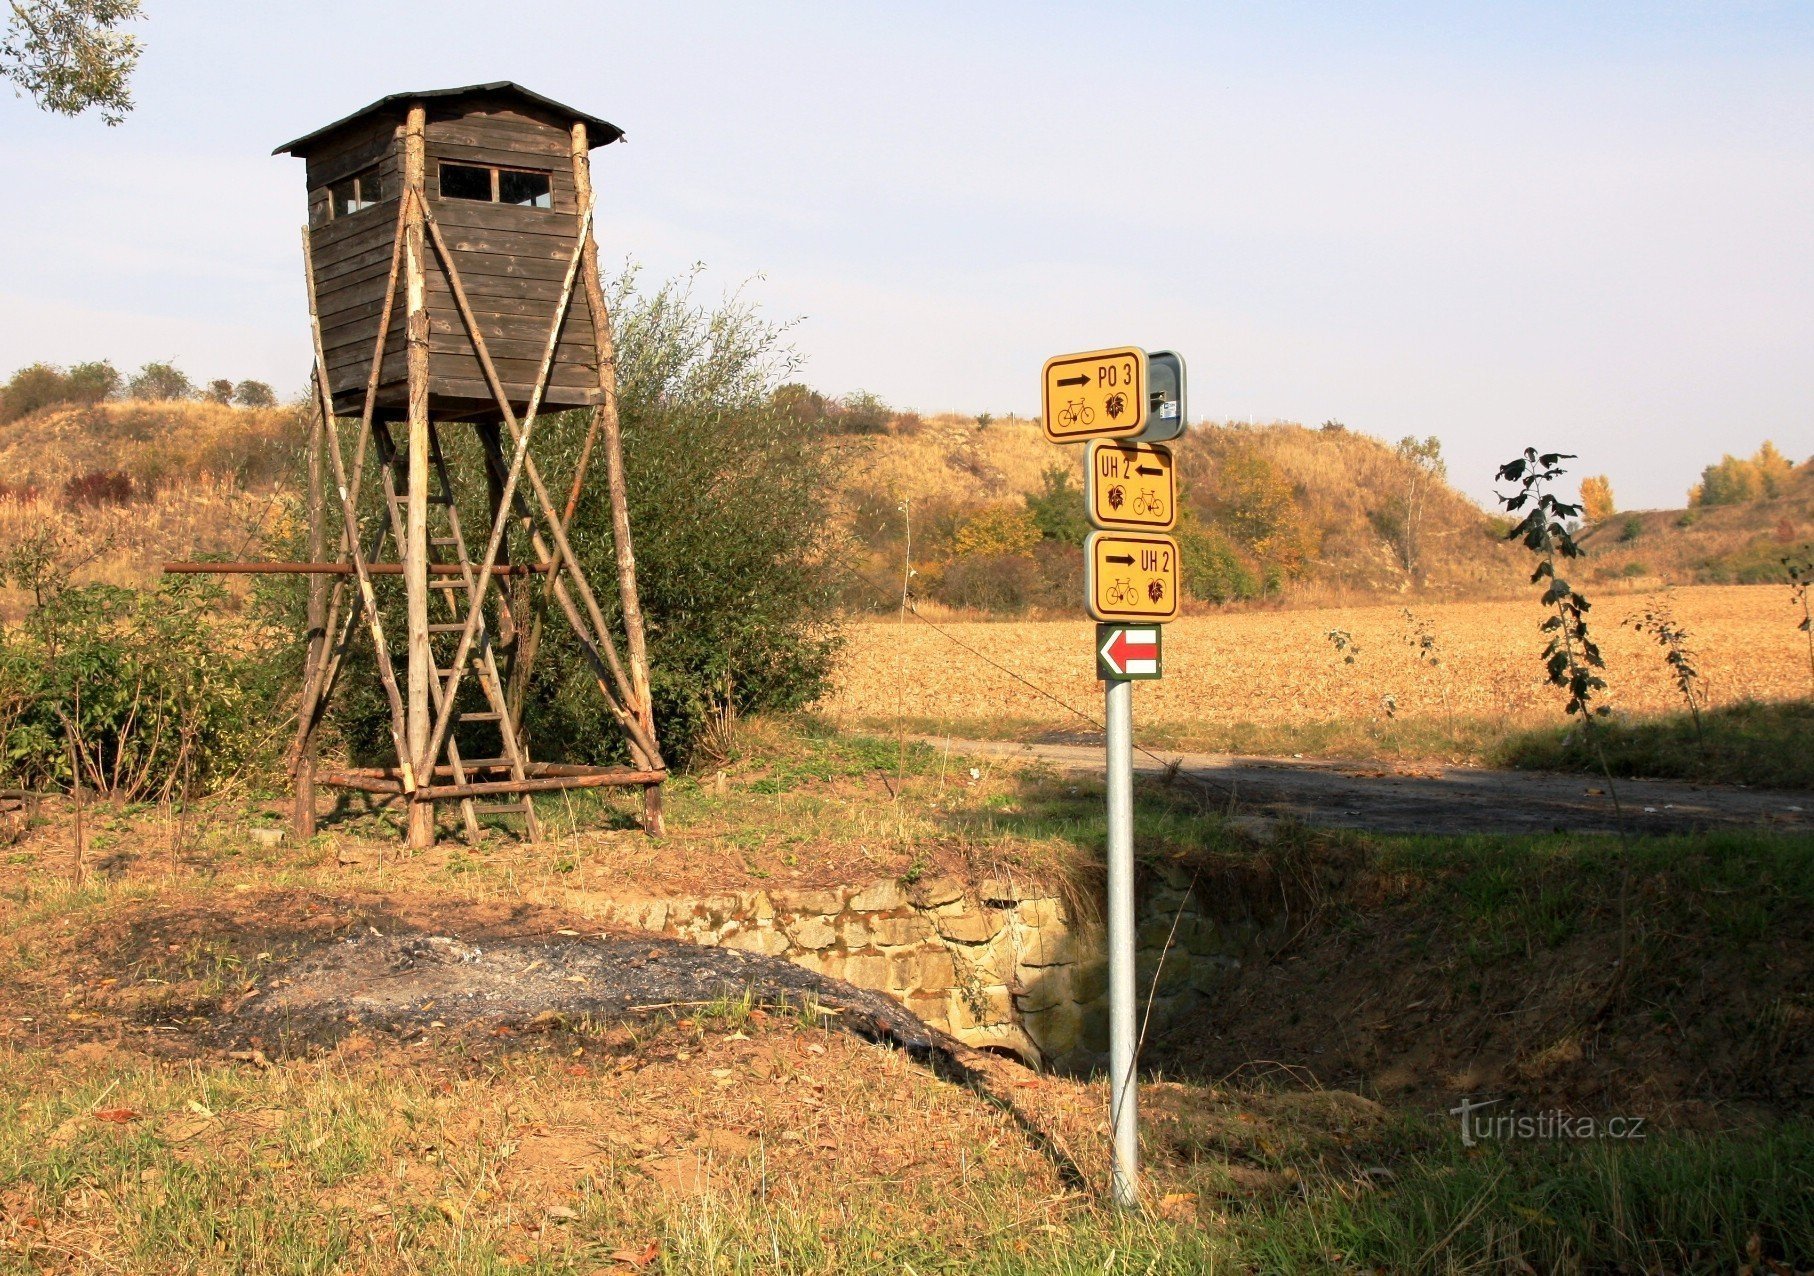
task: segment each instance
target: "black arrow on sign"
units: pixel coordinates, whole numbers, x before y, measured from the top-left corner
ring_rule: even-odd
[[[1137,474],[1151,476],[1159,476],[1163,475],[1165,471],[1161,468],[1144,466],[1140,466],[1135,469]]]
[[[1104,557],[1106,562],[1131,566],[1135,561],[1133,555],[1117,556],[1112,555]]]
[[[1055,384],[1060,387],[1069,386],[1080,386],[1090,384],[1090,377],[1086,374],[1080,374],[1073,377],[1058,379]]]

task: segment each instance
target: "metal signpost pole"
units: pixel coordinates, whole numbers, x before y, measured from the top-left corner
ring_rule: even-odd
[[[1120,1208],[1139,1207],[1135,932],[1132,776],[1132,681],[1162,678],[1162,626],[1178,614],[1181,577],[1179,546],[1169,533],[1177,524],[1178,484],[1172,453],[1161,441],[1176,438],[1185,427],[1184,362],[1177,354],[1125,347],[1052,357],[1041,372],[1044,435],[1056,444],[1085,442],[1085,511],[1092,528],[1084,547],[1086,611],[1096,620],[1096,672],[1105,685],[1105,752],[1107,824],[1110,1100],[1112,1140],[1112,1201]]]
[[[1131,1208],[1138,1206],[1138,1134],[1135,1007],[1135,929],[1132,790],[1132,683],[1119,677],[1105,680],[1105,733],[1107,790],[1108,946],[1110,997],[1110,1090],[1113,1146],[1112,1196],[1116,1205]]]

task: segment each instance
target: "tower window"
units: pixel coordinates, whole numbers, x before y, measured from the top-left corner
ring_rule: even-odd
[[[442,162],[439,167],[440,198],[492,202],[546,209],[552,208],[551,175],[548,171],[513,169]]]
[[[329,186],[329,202],[334,218],[346,216],[376,205],[383,198],[381,181],[377,167],[372,166]]]

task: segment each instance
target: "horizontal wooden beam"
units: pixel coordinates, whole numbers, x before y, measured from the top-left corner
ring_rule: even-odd
[[[630,768],[587,768],[585,774],[542,776],[525,779],[454,784],[418,785],[414,795],[421,800],[439,800],[600,787],[646,787],[664,782],[669,774],[664,770],[638,770]],[[316,784],[401,796],[401,781],[361,769],[317,772]]]
[[[356,574],[351,563],[334,562],[165,562],[161,570],[168,574],[288,574],[349,576]],[[494,568],[493,575],[525,576],[545,572],[543,565],[519,564]],[[463,574],[463,565],[456,563],[432,563],[427,565],[428,574],[435,576],[459,576]],[[400,563],[371,563],[367,565],[367,572],[374,575],[401,575],[405,566]]]

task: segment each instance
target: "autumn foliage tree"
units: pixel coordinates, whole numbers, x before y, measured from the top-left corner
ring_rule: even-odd
[[[1701,482],[1689,492],[1689,502],[1694,508],[1744,504],[1774,498],[1780,494],[1793,469],[1793,464],[1769,441],[1765,441],[1751,458],[1743,459],[1727,454],[1719,463],[1704,468]]]
[[[1603,475],[1587,476],[1582,480],[1580,493],[1583,516],[1588,523],[1597,524],[1611,517],[1617,511],[1609,477]]]

